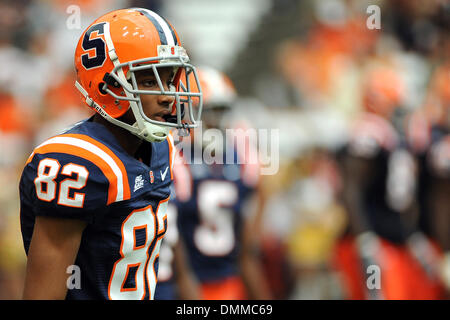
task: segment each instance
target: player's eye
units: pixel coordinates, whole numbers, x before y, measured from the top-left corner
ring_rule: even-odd
[[[153,88],[158,87],[158,83],[157,83],[156,79],[145,79],[141,81],[141,85],[147,88]]]

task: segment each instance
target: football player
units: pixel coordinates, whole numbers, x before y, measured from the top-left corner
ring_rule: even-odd
[[[174,146],[169,130],[179,128],[191,128],[197,125],[201,112],[201,90],[194,92],[188,91],[190,78],[200,86],[194,66],[189,63],[189,59],[173,26],[158,14],[146,9],[132,8],[113,11],[95,20],[82,34],[75,51],[76,86],[85,102],[96,113],[91,117],[78,123],[63,133],[50,138],[35,148],[25,164],[20,183],[21,227],[24,246],[28,257],[23,299],[150,299],[154,297],[160,244],[167,227],[167,210],[172,178]],[[191,111],[193,96],[200,104],[195,117]]]
[[[177,199],[173,202],[176,206],[179,234],[185,245],[192,268],[200,285],[201,298],[206,300],[243,299],[270,299],[271,295],[259,264],[258,241],[256,237],[257,220],[260,216],[261,202],[257,199],[259,172],[259,166],[257,162],[256,150],[251,149],[251,142],[245,140],[244,148],[235,147],[228,139],[222,144],[217,137],[207,141],[208,133],[222,133],[222,138],[230,131],[226,129],[236,128],[231,120],[231,114],[236,97],[236,91],[230,79],[223,73],[213,68],[203,67],[198,72],[203,91],[204,105],[202,128],[204,136],[195,129],[190,140],[176,146],[181,148],[183,162],[176,162],[174,187]],[[252,198],[255,202],[252,210],[250,203]],[[212,158],[206,160],[208,151]],[[252,162],[251,151],[255,156]]]
[[[408,123],[408,138],[411,149],[418,159],[418,198],[420,211],[419,220],[419,230],[437,246],[444,254],[438,254],[438,262],[436,262],[436,253],[432,255],[435,249],[424,247],[422,255],[430,261],[430,271],[438,275],[448,294],[450,293],[450,235],[449,231],[450,225],[450,203],[447,198],[450,191],[450,88],[449,82],[450,64],[444,63],[436,68],[431,78],[424,107],[419,109],[410,116]]]
[[[398,125],[400,107],[405,96],[405,85],[394,69],[386,66],[378,66],[368,72],[363,89],[363,101],[366,112],[362,113],[353,124],[349,141],[340,156],[343,175],[343,197],[349,213],[351,231],[357,238],[339,244],[356,254],[347,254],[345,263],[341,258],[341,267],[346,270],[347,288],[352,288],[349,297],[359,299],[434,299],[439,295],[434,282],[429,279],[421,263],[414,254],[410,244],[411,237],[416,231],[415,222],[418,210],[416,198],[417,186],[417,164],[406,142],[404,134]],[[380,274],[379,282],[368,285],[369,277],[374,270],[379,270]],[[359,262],[359,268],[350,265]]]

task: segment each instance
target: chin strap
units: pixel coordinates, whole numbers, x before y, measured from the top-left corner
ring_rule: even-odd
[[[85,99],[86,105],[87,103],[90,107],[94,108],[95,102],[89,96],[87,92],[83,87],[78,81],[75,81],[75,87],[78,89]]]

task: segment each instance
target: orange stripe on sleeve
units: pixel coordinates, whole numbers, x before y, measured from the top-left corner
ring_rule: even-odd
[[[122,173],[123,179],[123,184],[124,200],[130,199],[131,195],[127,173],[127,172],[123,163],[110,149],[98,141],[86,135],[80,134],[64,134],[59,137],[70,137],[79,139],[90,143],[96,146],[109,155],[114,161],[120,169]]]
[[[174,157],[175,147],[174,145],[172,133],[169,133],[167,140],[169,148],[169,167],[171,179],[172,180],[174,179],[173,174],[173,165]]]
[[[45,145],[34,150],[27,163],[29,163],[33,157],[34,154],[57,153],[61,153],[75,155],[90,161],[96,165],[102,172],[109,181],[108,196],[107,204],[113,203],[115,201],[117,194],[117,178],[111,168],[102,158],[95,154],[80,147],[64,144],[54,143],[52,144]]]

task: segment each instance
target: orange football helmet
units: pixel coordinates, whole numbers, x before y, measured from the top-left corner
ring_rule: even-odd
[[[222,72],[214,68],[205,66],[197,67],[198,78],[201,86],[201,90],[203,98],[203,110],[220,107],[232,107],[237,97],[236,89],[230,78]],[[194,74],[192,72],[190,78],[192,84],[191,91],[196,92],[200,92],[199,88],[196,85]],[[198,98],[193,99],[198,106],[199,99]]]
[[[366,76],[363,86],[363,104],[366,111],[377,114],[385,118],[389,118],[395,108],[399,106],[404,101],[406,88],[403,81],[395,71],[386,67],[379,67],[370,71]]]
[[[237,97],[237,93],[234,85],[229,77],[222,72],[214,68],[205,66],[201,66],[197,68],[203,99],[203,122],[207,127],[211,127],[224,129],[226,125],[227,119],[235,104]],[[195,104],[198,105],[200,99],[194,98]],[[193,91],[199,92],[199,89],[193,85]]]
[[[162,17],[150,10],[141,8],[119,9],[108,13],[94,21],[83,33],[80,38],[75,53],[75,65],[77,73],[77,80],[74,84],[83,96],[86,103],[108,121],[125,129],[145,140],[152,142],[159,142],[165,140],[171,128],[195,128],[200,120],[203,101],[200,82],[195,67],[189,63],[189,58],[173,26]],[[145,94],[152,95],[166,95],[175,97],[171,115],[166,122],[153,120],[144,114],[140,97]],[[134,73],[143,70],[152,70],[160,90],[139,90]],[[169,90],[165,90],[157,69],[168,67],[173,68],[174,76]],[[136,122],[132,125],[119,120],[131,107]],[[197,100],[197,108],[193,109],[193,98]],[[191,90],[192,85],[191,80],[195,83],[195,92]]]
[[[201,88],[203,88],[203,102],[205,110],[208,109],[220,107],[231,107],[235,101],[237,94],[234,86],[232,82],[228,76],[221,72],[215,69],[208,67],[203,66],[198,68],[198,72]]]

